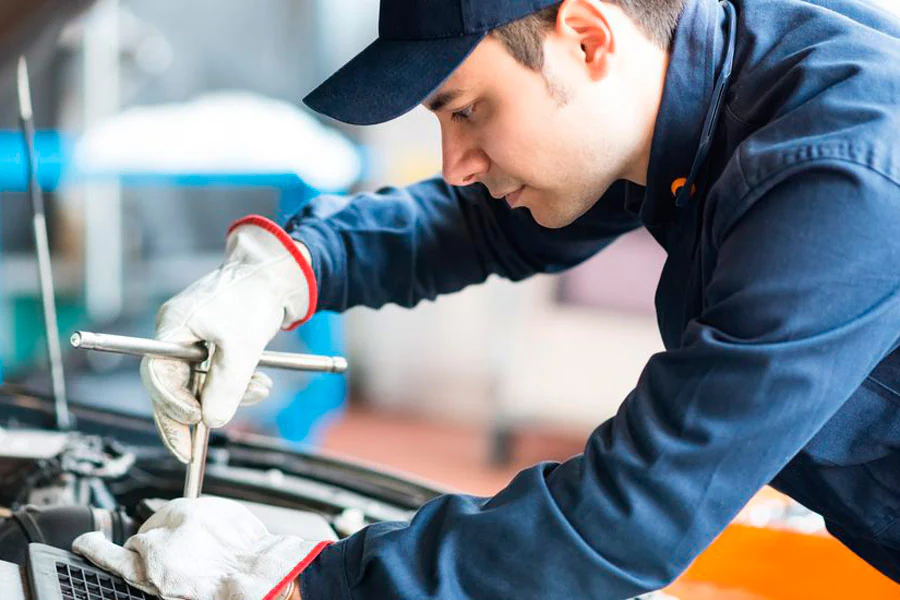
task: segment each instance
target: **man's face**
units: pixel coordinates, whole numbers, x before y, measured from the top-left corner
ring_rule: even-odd
[[[538,223],[551,229],[568,225],[589,209],[614,181],[626,175],[629,153],[627,111],[616,98],[615,83],[601,81],[584,67],[578,45],[554,35],[551,30],[545,43],[544,69],[541,73],[527,68],[513,58],[501,41],[489,35],[424,104],[437,115],[441,126],[443,170],[444,179],[451,185],[464,186],[480,182],[486,186],[492,196],[513,206],[527,208]]]

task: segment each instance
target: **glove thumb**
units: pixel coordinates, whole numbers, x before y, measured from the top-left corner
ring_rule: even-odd
[[[267,398],[270,394],[273,386],[273,380],[267,375],[260,371],[256,371],[252,376],[241,401],[241,406],[251,406],[256,404]]]
[[[235,413],[250,385],[258,360],[264,348],[253,349],[242,348],[236,352],[228,345],[216,346],[205,382],[201,399],[202,419],[208,427],[222,427],[232,419]],[[254,385],[253,396],[262,392]]]

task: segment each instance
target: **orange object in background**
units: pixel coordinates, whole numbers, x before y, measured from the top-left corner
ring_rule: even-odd
[[[805,533],[737,524],[732,524],[719,537],[666,592],[681,600],[900,600],[900,586],[878,572],[829,535]]]

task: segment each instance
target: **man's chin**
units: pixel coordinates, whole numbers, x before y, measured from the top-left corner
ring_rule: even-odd
[[[569,226],[584,215],[596,204],[597,200],[590,202],[562,202],[554,201],[554,198],[546,198],[544,202],[531,202],[522,205],[530,210],[533,220],[546,229],[559,229]]]
[[[527,209],[536,223],[545,228],[550,229],[560,229],[569,225],[575,220],[559,214],[546,214],[541,211],[532,210],[531,207],[521,207]]]

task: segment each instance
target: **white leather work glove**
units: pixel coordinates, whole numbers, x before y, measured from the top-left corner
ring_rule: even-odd
[[[233,417],[239,405],[256,403],[269,395],[272,383],[269,377],[255,370],[262,352],[280,328],[292,329],[312,316],[315,310],[317,291],[308,250],[272,221],[256,215],[243,218],[232,225],[227,236],[224,262],[219,268],[205,276],[165,303],[158,312],[156,338],[163,341],[187,343],[211,342],[215,348],[200,402],[190,392],[190,367],[186,362],[148,357],[141,362],[141,378],[150,395],[156,426],[167,448],[181,461],[188,463],[191,451],[190,426],[202,420],[210,427],[221,427]]]
[[[290,536],[269,534],[262,522],[237,501],[214,497],[201,497],[196,499],[175,499],[166,504],[143,524],[137,533],[120,546],[108,541],[101,532],[86,533],[73,540],[73,550],[98,566],[120,576],[133,586],[167,600],[275,600],[288,596],[297,577],[331,541],[313,542]]]

